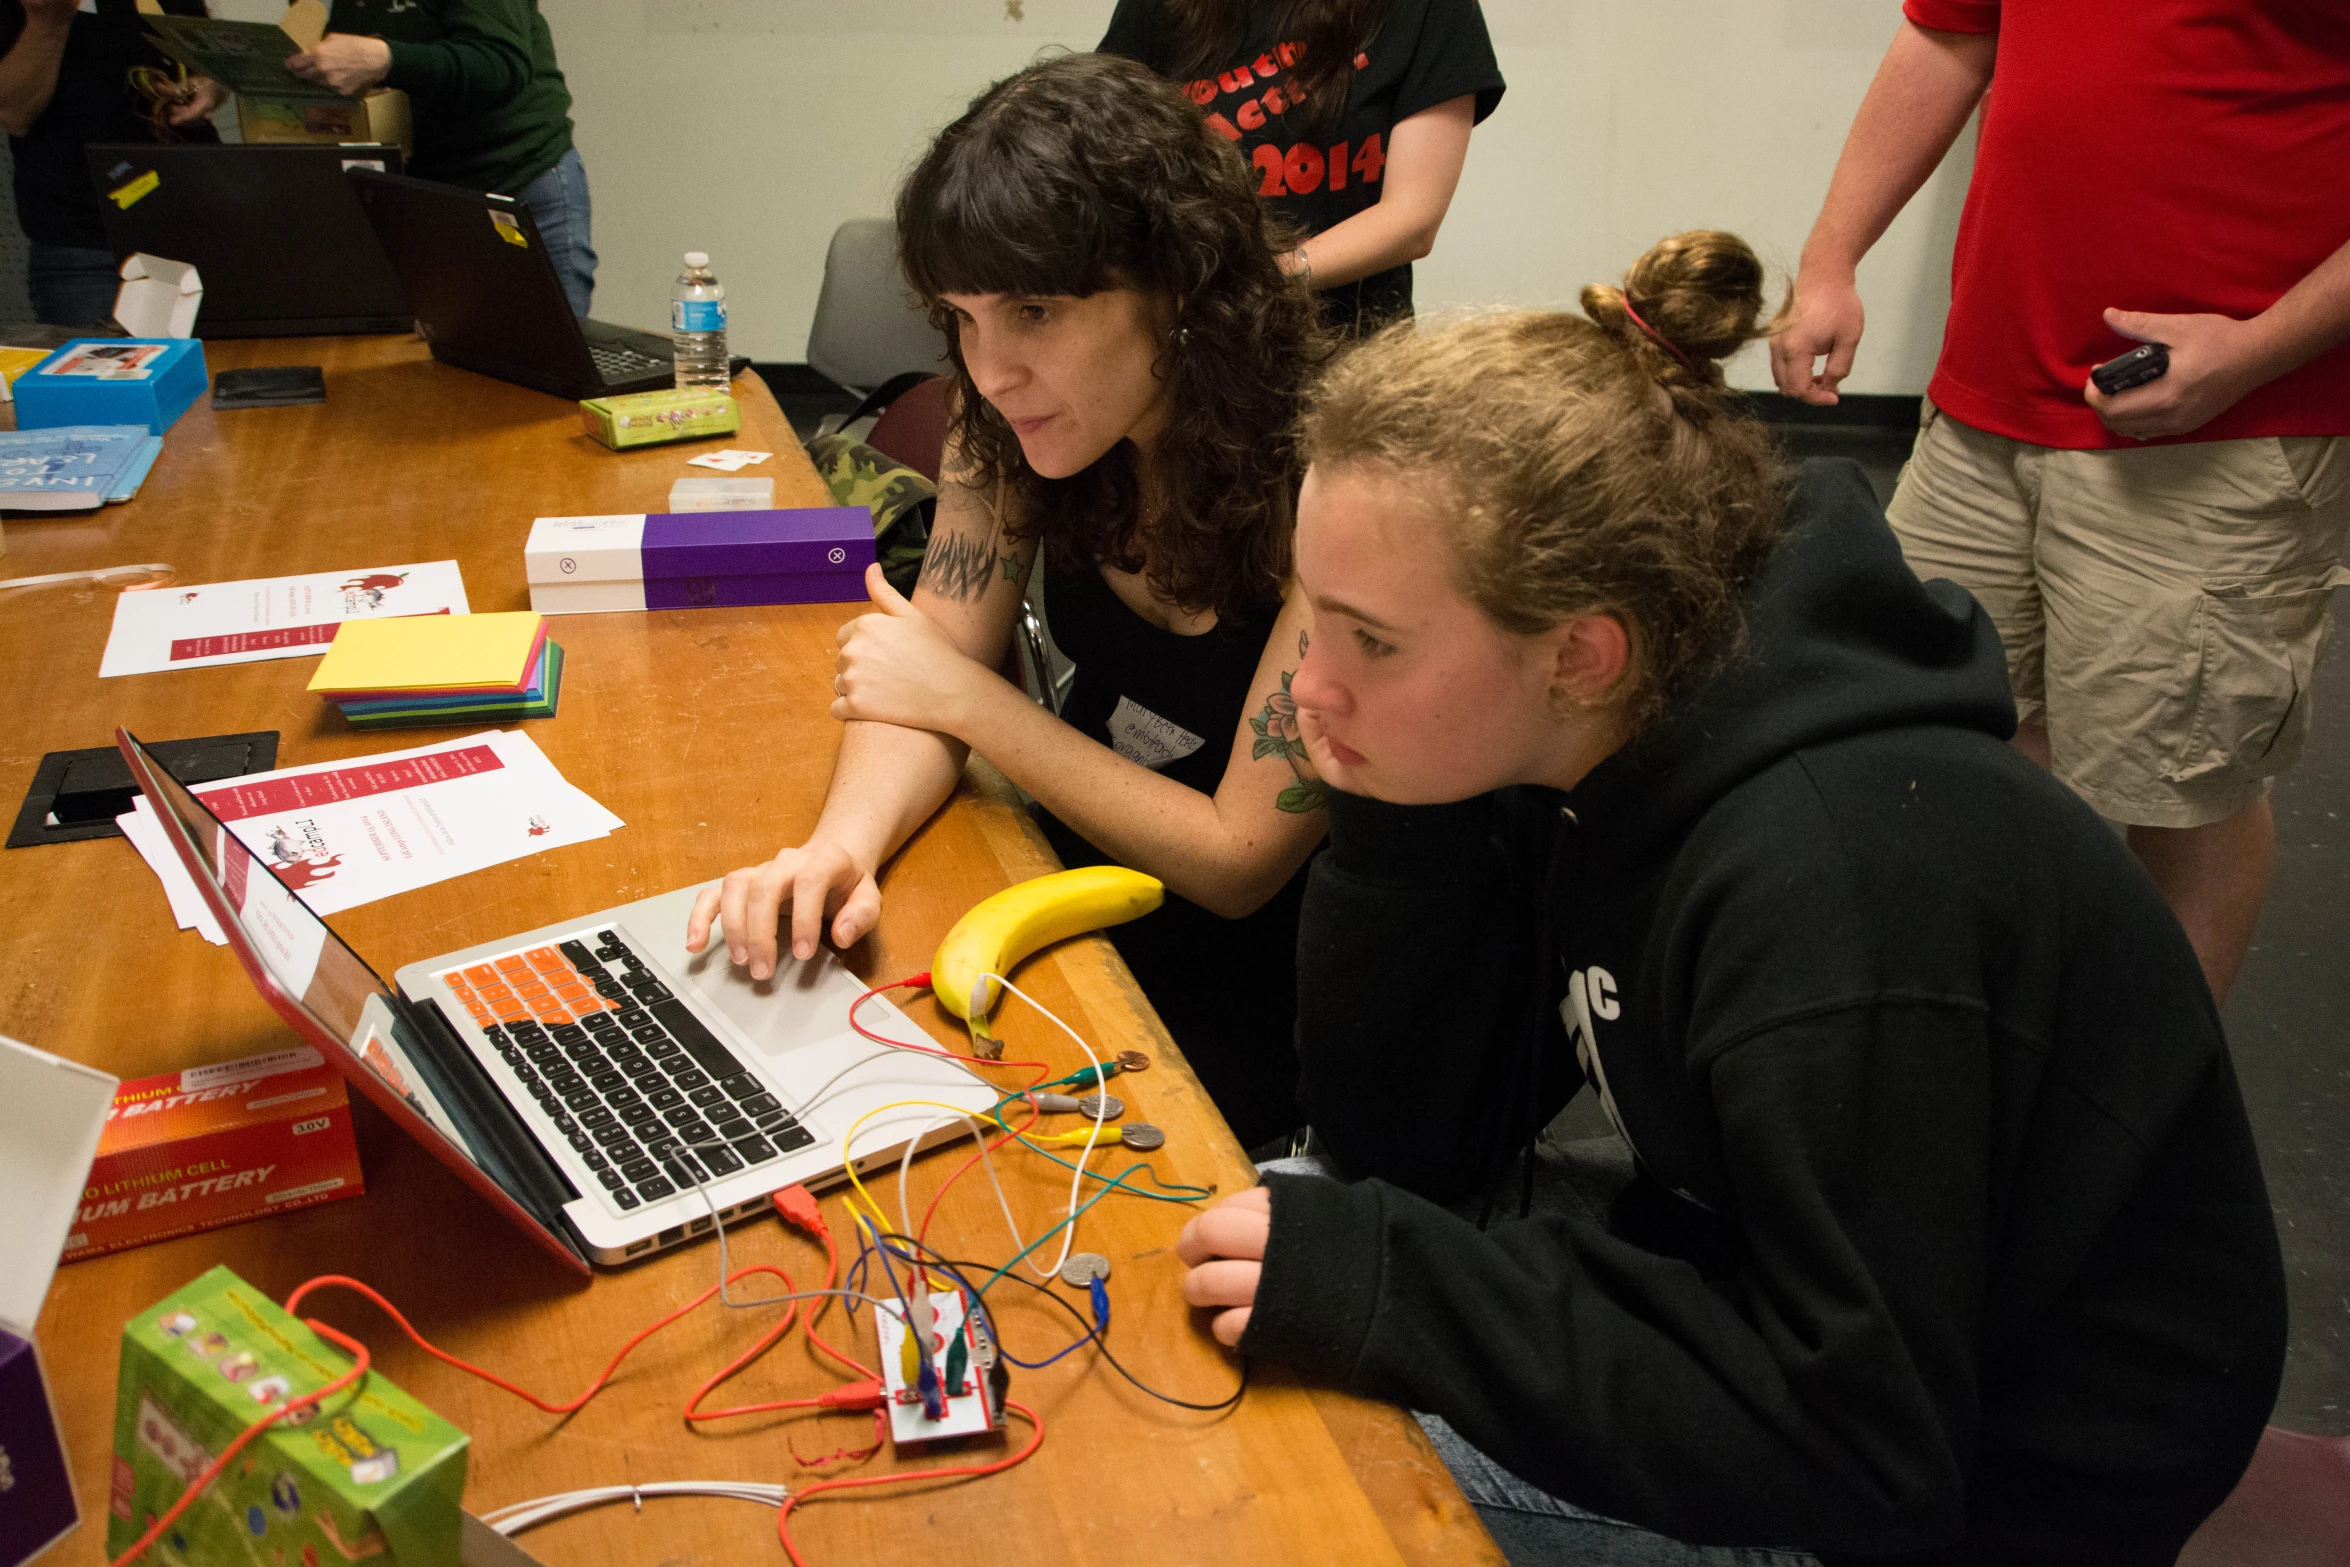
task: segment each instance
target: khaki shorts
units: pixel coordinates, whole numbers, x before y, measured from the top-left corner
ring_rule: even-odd
[[[2350,579],[2340,565],[2350,514],[2350,437],[2271,437],[2091,452],[2046,448],[1982,432],[1949,417],[1929,402],[1887,516],[1920,578],[1948,577],[1969,590],[1990,614],[2003,640],[2020,720],[2047,724],[2055,773],[2106,818],[2133,825],[2193,828],[2251,807],[2298,755],[2310,720],[2310,677],[2328,634],[2331,590]]]

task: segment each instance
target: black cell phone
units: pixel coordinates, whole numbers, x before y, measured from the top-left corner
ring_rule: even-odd
[[[250,408],[322,403],[327,399],[322,369],[315,366],[283,366],[221,370],[216,374],[211,406],[216,409]]]
[[[2169,363],[2168,346],[2157,343],[2144,343],[2126,353],[2096,366],[2090,372],[2091,381],[2106,395],[2113,396],[2160,378],[2168,371]]]

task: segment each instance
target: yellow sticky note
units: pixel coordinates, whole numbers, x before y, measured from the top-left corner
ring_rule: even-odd
[[[528,242],[521,229],[518,219],[511,213],[490,208],[488,215],[501,238],[510,244],[527,249]]]
[[[108,193],[119,209],[125,210],[158,188],[160,183],[159,173],[151,169]]]
[[[531,661],[541,635],[542,617],[534,611],[463,615],[429,615],[344,621],[307,689],[332,695],[346,692],[520,687],[531,673]]]

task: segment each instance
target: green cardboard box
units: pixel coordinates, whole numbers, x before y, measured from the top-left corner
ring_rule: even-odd
[[[738,404],[728,391],[666,389],[583,400],[580,404],[585,432],[606,446],[619,449],[737,433],[740,424]]]
[[[364,1560],[372,1567],[458,1567],[468,1437],[372,1370],[358,1385],[273,1425],[246,1448],[147,1554],[156,1567],[331,1567]],[[275,1403],[313,1391],[349,1369],[349,1358],[225,1267],[216,1267],[127,1324],[122,1339],[107,1554],[127,1550],[241,1430]]]

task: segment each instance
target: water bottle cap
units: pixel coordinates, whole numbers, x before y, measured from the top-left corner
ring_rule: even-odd
[[[696,251],[684,252],[683,259],[685,265],[690,268],[706,268],[710,262],[707,253]]]

